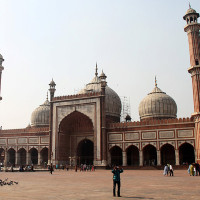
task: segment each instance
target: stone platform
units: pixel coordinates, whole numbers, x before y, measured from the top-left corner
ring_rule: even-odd
[[[49,172],[0,172],[0,179],[8,178],[10,180],[19,181],[18,185],[0,187],[0,199],[3,200],[43,200],[76,200],[87,199],[92,200],[121,199],[163,199],[200,199],[200,176],[193,177],[189,176],[186,170],[176,170],[174,177],[163,177],[163,171],[159,170],[125,170],[123,174],[121,174],[121,197],[112,198],[112,174],[110,170],[97,170],[94,172],[84,172],[64,171],[54,171],[52,176]]]

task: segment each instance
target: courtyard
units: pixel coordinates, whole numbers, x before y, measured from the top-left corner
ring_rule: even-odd
[[[42,172],[0,172],[0,179],[4,180],[6,178],[19,182],[19,184],[10,186],[8,185],[0,187],[0,200],[13,200],[17,199],[24,200],[28,199],[43,200],[77,199],[95,199],[99,200],[112,199],[200,199],[200,190],[199,186],[200,180],[200,176],[190,177],[186,170],[175,170],[175,177],[163,177],[163,170],[126,170],[121,175],[121,197],[112,197],[112,174],[110,170],[97,170],[94,172],[80,172],[60,170],[61,171],[54,171],[52,175],[48,171]]]

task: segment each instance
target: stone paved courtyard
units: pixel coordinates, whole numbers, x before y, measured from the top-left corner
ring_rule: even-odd
[[[157,170],[128,170],[121,174],[122,183],[121,193],[122,197],[112,197],[112,175],[110,170],[97,170],[94,172],[88,172],[60,171],[56,171],[51,175],[47,172],[6,172],[0,172],[0,179],[8,178],[19,182],[19,185],[9,186],[4,186],[0,187],[0,200],[13,200],[18,199],[22,200],[33,199],[41,200],[46,199],[50,200],[71,199],[89,199],[93,200],[118,199],[186,199],[200,199],[200,176],[196,177],[190,177],[185,170],[177,170],[174,177],[165,177],[162,175],[163,171]]]

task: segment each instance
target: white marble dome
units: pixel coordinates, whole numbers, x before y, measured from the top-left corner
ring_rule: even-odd
[[[46,101],[44,103],[34,110],[31,116],[31,127],[50,126],[49,125],[49,117],[50,107],[50,103],[47,98]]]
[[[105,96],[106,115],[120,118],[121,112],[121,101],[117,93],[109,87],[107,86],[106,85],[105,92],[106,98]],[[91,92],[100,92],[101,90],[101,80],[98,76],[97,72],[96,72],[94,77],[91,82],[86,85],[85,88],[80,91],[79,90],[79,94],[85,94]],[[101,76],[103,74],[102,72]]]
[[[152,92],[151,92],[140,102],[139,109],[139,115],[142,122],[142,120],[155,119],[177,118],[177,106],[175,101],[168,95],[160,89],[157,87],[157,83],[156,85]]]

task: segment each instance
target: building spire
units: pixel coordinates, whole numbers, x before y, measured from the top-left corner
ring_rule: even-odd
[[[48,92],[47,90],[47,95],[46,100],[48,100]]]
[[[189,1],[189,9],[191,9],[191,5]]]
[[[157,80],[155,75],[155,87],[157,87]]]
[[[96,61],[96,67],[95,71],[96,69],[95,76],[98,76],[98,72],[97,63]]]

